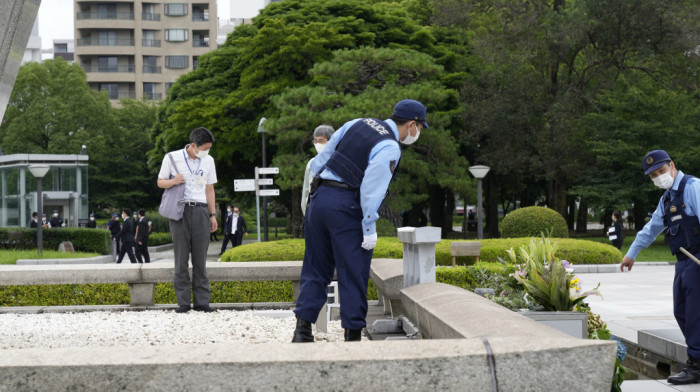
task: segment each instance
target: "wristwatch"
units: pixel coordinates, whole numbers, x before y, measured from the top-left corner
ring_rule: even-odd
[[[211,217],[216,216],[216,213],[209,213],[210,218]]]

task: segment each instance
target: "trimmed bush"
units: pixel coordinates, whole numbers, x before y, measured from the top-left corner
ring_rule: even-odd
[[[100,229],[70,228],[43,229],[43,248],[49,250],[57,250],[61,242],[68,241],[72,242],[75,250],[81,252],[104,254],[109,254],[109,246],[111,238],[108,230]],[[23,228],[0,228],[0,249],[37,249],[37,229]]]
[[[303,239],[288,239],[278,241],[247,244],[231,249],[224,253],[221,260],[238,262],[253,261],[280,261],[303,260],[305,244]],[[554,239],[559,245],[557,256],[574,264],[612,264],[619,263],[622,258],[621,252],[613,246],[592,241],[572,239]],[[505,259],[507,250],[512,247],[516,249],[520,246],[529,243],[530,238],[512,238],[510,239],[490,239],[481,241],[481,255],[479,260],[485,262],[498,262],[499,257]],[[380,237],[373,254],[373,258],[403,258],[403,245],[394,237]],[[443,240],[436,245],[436,265],[452,265],[452,258],[450,254],[450,243],[454,240]],[[457,257],[457,264],[464,265],[474,264],[475,257]]]
[[[146,215],[147,219],[151,221],[151,237],[148,239],[152,238],[153,234],[158,233],[170,233],[169,224],[169,219],[164,217],[159,214],[157,210],[153,211],[146,211]]]
[[[518,209],[508,214],[503,220],[501,224],[501,235],[505,238],[536,237],[543,235],[554,238],[568,238],[568,227],[564,218],[557,212],[549,208],[532,206]]]
[[[161,245],[168,244],[172,243],[172,238],[171,233],[168,232],[164,233],[154,233],[152,232],[149,236],[148,246],[156,246]]]

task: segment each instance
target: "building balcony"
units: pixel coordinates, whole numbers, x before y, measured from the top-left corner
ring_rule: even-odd
[[[159,66],[143,66],[143,73],[158,74],[162,73],[161,72],[161,67]]]
[[[135,40],[132,38],[79,38],[77,41],[77,46],[135,46]]]
[[[90,65],[81,65],[85,72],[112,73],[135,73],[135,68],[133,65],[111,66],[104,66],[96,65],[98,66]]]
[[[208,14],[200,13],[193,13],[192,17],[192,21],[209,21],[209,16]]]
[[[106,13],[96,12],[78,12],[76,16],[76,20],[92,20],[96,19],[101,20],[134,20],[134,12],[110,12]]]
[[[135,99],[135,92],[131,91],[125,92],[113,92],[109,91],[108,94],[108,98],[111,100],[128,99],[126,98]],[[103,90],[101,91],[105,91],[107,90]]]
[[[142,42],[142,46],[147,47],[160,47],[161,45],[161,40],[149,39],[143,39]]]
[[[160,14],[156,13],[142,13],[141,17],[143,21],[160,21]]]
[[[193,39],[193,47],[209,47],[209,40],[199,39]]]
[[[143,100],[158,100],[162,99],[162,94],[160,93],[156,93],[144,92]]]

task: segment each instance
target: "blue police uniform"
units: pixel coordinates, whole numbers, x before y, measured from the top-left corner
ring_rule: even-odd
[[[347,123],[335,132],[325,148],[314,160],[311,166],[312,174],[320,176],[321,184],[312,195],[305,219],[306,250],[301,275],[301,289],[295,312],[299,318],[314,323],[326,299],[326,288],[337,269],[341,309],[341,323],[343,328],[357,330],[364,328],[367,309],[366,295],[370,264],[373,251],[362,248],[363,236],[376,233],[375,223],[379,216],[378,211],[401,156],[398,128],[392,120],[356,119]]]

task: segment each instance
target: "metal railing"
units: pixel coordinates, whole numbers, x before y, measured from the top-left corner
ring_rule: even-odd
[[[135,40],[132,38],[79,38],[77,42],[77,46],[135,46]]]
[[[134,12],[78,12],[76,16],[77,20],[88,20],[92,19],[103,20],[134,20]]]
[[[115,92],[104,90],[101,91],[107,91],[108,98],[111,100],[117,100],[127,98],[135,99],[135,92]]]
[[[109,73],[134,73],[135,69],[134,65],[118,65],[114,66],[114,65],[110,66],[100,65],[82,65],[82,67],[86,72]]]
[[[157,100],[162,99],[162,94],[160,93],[154,93],[144,92],[143,100]]]
[[[209,21],[209,16],[208,14],[200,13],[193,13],[192,17],[192,21]]]
[[[200,39],[193,39],[193,47],[209,47],[209,42],[208,40]]]
[[[161,73],[161,67],[159,66],[148,66],[144,65],[143,68],[143,73]]]
[[[141,17],[143,21],[160,21],[160,14],[156,13],[147,13],[143,12]]]
[[[142,46],[147,47],[160,47],[161,45],[161,40],[149,39],[142,39]]]

